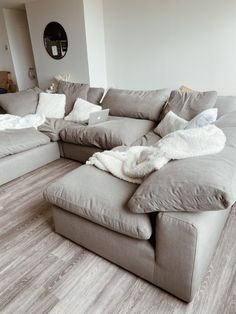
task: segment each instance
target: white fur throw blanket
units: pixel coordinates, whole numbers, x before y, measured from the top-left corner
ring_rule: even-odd
[[[112,151],[106,151],[99,153],[95,153],[87,162],[88,165],[93,165],[102,170],[109,172],[115,176],[126,181],[140,184],[148,174],[156,170],[158,170],[171,160],[219,153],[224,147],[226,140],[226,138],[222,130],[214,125],[207,125],[207,126],[200,128],[181,130],[171,133],[161,139],[153,146],[148,147],[142,146],[138,146],[130,147],[126,152]]]
[[[37,129],[37,128],[45,122],[45,117],[40,115],[35,114],[27,115],[23,117],[21,117],[13,115],[6,114],[2,114],[1,116],[0,114],[0,131],[6,130],[9,129],[20,129],[29,128],[33,127]]]

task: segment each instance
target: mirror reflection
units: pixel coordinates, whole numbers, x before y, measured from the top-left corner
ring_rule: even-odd
[[[51,57],[58,60],[63,58],[66,54],[68,49],[68,41],[66,32],[62,25],[56,22],[50,22],[46,27],[44,33],[44,43],[46,50]]]

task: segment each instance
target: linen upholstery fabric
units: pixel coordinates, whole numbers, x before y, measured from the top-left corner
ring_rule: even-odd
[[[108,229],[100,225],[64,210],[56,206],[52,206],[53,218],[56,232],[86,248],[94,252],[108,260],[113,262],[147,280],[152,281],[155,266],[154,262],[155,258],[155,251],[150,241],[133,238]]]
[[[227,113],[231,112],[236,111],[236,96],[218,96],[217,99],[215,106],[215,108],[218,108],[218,117],[220,117]]]
[[[167,100],[170,94],[170,90],[166,89],[155,90],[151,91],[137,91],[129,90],[109,89],[104,98],[102,102],[102,107],[105,109],[110,109],[110,115],[117,116],[127,117],[141,119],[146,119],[154,121],[158,121],[163,106]]]
[[[0,185],[4,184],[21,176],[43,166],[60,158],[59,150],[57,143],[51,143],[43,145],[15,154],[0,158]]]
[[[90,87],[87,94],[87,101],[88,101],[94,104],[99,105],[102,98],[105,90],[102,88],[100,88]]]
[[[57,89],[57,93],[60,94],[65,94],[66,96],[66,100],[65,115],[68,115],[72,110],[75,102],[77,98],[81,98],[85,100],[87,100],[87,96],[89,89],[89,85],[87,84],[74,83],[70,82],[63,81],[59,81]]]
[[[178,130],[184,129],[188,124],[188,123],[189,122],[182,118],[177,116],[176,114],[171,111],[169,111],[165,116],[164,118],[153,131],[162,137],[163,137],[168,134]]]
[[[85,126],[81,125],[65,127],[60,133],[61,140],[65,142],[83,145],[88,146],[95,146],[99,148],[106,149],[111,149],[117,146],[125,145],[129,146],[135,141],[150,131],[154,126],[153,121],[128,118],[113,117],[109,117],[108,121],[91,126]]]
[[[49,186],[44,193],[45,198],[51,203],[68,211],[110,229],[134,238],[143,239],[150,239],[152,232],[151,222],[147,214],[140,215],[131,213],[126,205],[129,199],[137,187],[136,185],[121,181],[109,174],[102,172],[94,167],[84,165],[73,171]]]
[[[37,106],[38,104],[39,94],[41,90],[37,88],[33,88],[35,89],[30,89],[23,91],[22,91],[15,93],[11,93],[0,95],[0,106],[6,113],[18,116],[24,116],[30,114],[35,114],[36,112]]]
[[[10,155],[14,154],[39,146],[47,144],[50,142],[50,139],[45,135],[39,132],[33,128],[28,129],[12,130],[0,131],[0,158]]]
[[[137,190],[129,201],[129,208],[136,213],[144,213],[156,211],[189,211],[193,212],[204,211],[224,210],[233,205],[236,199],[236,111],[224,116],[216,122],[216,125],[222,129],[226,136],[227,140],[224,150],[218,154],[184,159],[171,162],[161,169],[151,174]]]
[[[180,212],[172,213],[158,213],[156,223],[156,263],[154,283],[163,289],[166,290],[187,302],[190,302],[199,288],[208,268],[215,250],[222,231],[230,211],[230,208],[223,211],[217,211],[193,213]]]
[[[86,163],[86,162],[94,153],[103,151],[101,149],[94,146],[84,146],[75,144],[67,143],[61,141],[60,143],[61,151],[61,155],[62,157],[78,161],[82,163]]]
[[[188,121],[192,119],[198,114],[203,111],[210,108],[214,107],[217,98],[217,94],[215,91],[203,92],[182,92],[179,90],[172,91],[168,100],[165,106],[161,115],[162,120],[166,114],[170,111],[172,111],[180,117]]]
[[[65,119],[47,118],[46,119],[43,125],[39,126],[38,130],[48,136],[51,140],[51,141],[55,142],[60,140],[60,131],[64,128],[70,126],[77,126],[78,124],[74,122],[63,120]]]
[[[186,213],[182,212],[170,213],[159,213],[156,215],[155,244],[150,241],[135,239],[110,230],[53,205],[53,218],[56,232],[105,258],[147,280],[183,300],[189,302],[192,300],[204,277],[222,231],[230,210],[195,213]]]

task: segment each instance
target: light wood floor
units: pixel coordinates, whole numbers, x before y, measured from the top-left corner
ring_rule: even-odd
[[[48,183],[77,167],[77,163],[62,159],[0,187],[0,313],[38,313],[64,313],[69,314],[92,313],[156,313],[165,314],[178,313],[231,314],[236,314],[236,209],[232,212],[207,275],[200,291],[192,303],[188,305],[174,297],[75,244],[54,233],[50,209],[42,196],[42,190]]]

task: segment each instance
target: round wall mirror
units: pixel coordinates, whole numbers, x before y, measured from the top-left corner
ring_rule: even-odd
[[[66,54],[68,49],[68,41],[66,32],[62,25],[56,22],[50,22],[46,27],[44,33],[44,45],[46,49],[46,50],[51,57],[58,60],[63,58]]]

